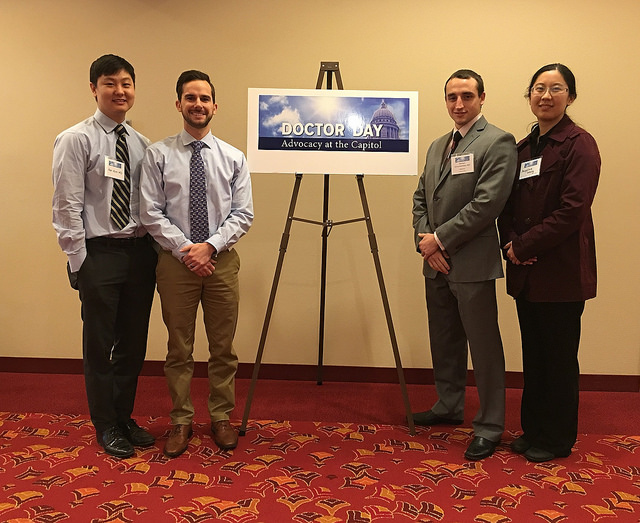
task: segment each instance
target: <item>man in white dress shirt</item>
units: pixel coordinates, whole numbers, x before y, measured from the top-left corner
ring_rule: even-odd
[[[139,374],[145,357],[149,319],[155,287],[155,268],[157,257],[152,240],[139,219],[139,181],[141,160],[149,141],[125,122],[125,117],[135,100],[135,72],[130,63],[119,56],[108,54],[97,59],[90,67],[90,89],[98,105],[95,114],[61,133],[55,140],[53,159],[53,224],[61,247],[68,257],[68,273],[72,287],[78,290],[82,306],[84,376],[91,418],[96,430],[98,443],[111,455],[124,458],[134,455],[134,446],[147,447],[154,444],[154,438],[131,419]]]
[[[192,69],[181,74],[176,85],[177,98],[176,106],[183,118],[183,132],[150,146],[146,152],[141,174],[141,218],[150,233],[163,249],[159,254],[157,273],[158,290],[161,298],[163,318],[168,330],[168,349],[165,372],[173,404],[170,416],[173,427],[164,448],[164,455],[175,457],[183,453],[193,432],[192,425],[194,409],[190,396],[190,385],[194,367],[193,348],[197,309],[201,303],[209,346],[208,375],[210,388],[208,407],[214,441],[221,449],[228,450],[236,448],[238,436],[228,419],[235,404],[235,377],[238,361],[232,345],[237,321],[239,290],[238,284],[239,256],[232,246],[248,231],[253,219],[253,210],[250,178],[244,154],[211,134],[210,123],[216,112],[215,91],[208,75]]]

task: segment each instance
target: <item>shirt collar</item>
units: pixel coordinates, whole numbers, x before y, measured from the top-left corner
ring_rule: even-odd
[[[111,133],[120,124],[107,116],[98,109],[97,108],[94,114],[94,118],[97,122],[104,130],[107,133]],[[125,128],[127,130],[127,134],[129,134],[129,129],[125,122],[122,122],[122,124]]]
[[[188,146],[193,142],[197,140],[185,130],[183,129],[180,134],[181,140],[184,146]],[[214,138],[210,130],[200,141],[204,142],[208,148],[212,148],[214,144]]]
[[[574,124],[570,117],[566,113],[561,120],[551,129],[543,136],[545,136],[559,142],[564,141],[570,133],[572,129]]]
[[[463,138],[464,138],[474,124],[482,117],[482,113],[479,113],[475,118],[466,124],[462,127],[458,129],[453,128],[452,135],[457,131],[460,133]]]

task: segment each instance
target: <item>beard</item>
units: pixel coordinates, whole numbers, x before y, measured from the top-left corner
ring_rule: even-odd
[[[214,114],[210,114],[202,121],[198,120],[194,120],[189,113],[183,112],[183,117],[186,122],[192,127],[196,129],[201,129],[206,128],[209,124]]]

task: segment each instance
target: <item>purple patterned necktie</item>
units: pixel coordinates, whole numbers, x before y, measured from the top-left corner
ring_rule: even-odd
[[[110,217],[119,229],[124,229],[129,222],[130,216],[130,177],[129,154],[126,139],[127,132],[122,124],[118,124],[114,130],[118,135],[116,143],[116,159],[124,164],[124,180],[113,179],[113,184]]]
[[[190,164],[190,205],[189,212],[191,235],[190,240],[194,243],[201,243],[206,241],[209,237],[208,213],[207,209],[206,188],[206,180],[203,160],[200,151],[206,145],[201,141],[194,141],[190,145],[193,149]]]

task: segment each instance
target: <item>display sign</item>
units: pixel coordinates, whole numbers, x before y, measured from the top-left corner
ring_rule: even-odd
[[[265,173],[416,175],[418,170],[417,150],[418,146],[418,92],[386,91],[264,89],[251,88],[248,94],[248,122],[247,155],[250,173]]]

